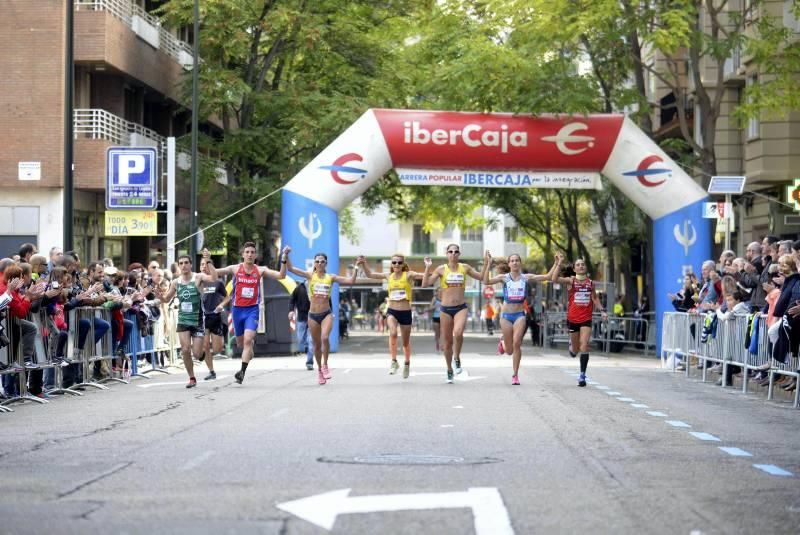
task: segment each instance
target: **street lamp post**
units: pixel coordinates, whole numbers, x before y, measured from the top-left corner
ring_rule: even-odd
[[[73,50],[73,25],[74,9],[73,0],[68,0],[66,8],[65,74],[64,90],[64,155],[63,170],[64,178],[63,209],[64,213],[63,238],[63,251],[73,250],[73,135],[73,85],[74,81]]]
[[[191,179],[190,202],[190,234],[197,232],[197,199],[198,177],[198,118],[199,106],[198,97],[199,75],[199,0],[194,0],[193,25],[193,39],[194,37],[192,72],[192,107],[191,130]],[[193,235],[189,242],[190,257],[195,261],[197,253],[197,237]]]

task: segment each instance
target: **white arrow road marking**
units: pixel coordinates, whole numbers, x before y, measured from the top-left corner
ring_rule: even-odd
[[[613,391],[606,391],[605,393],[610,396],[619,396],[623,395],[619,392]]]
[[[141,388],[148,388],[160,386],[175,385],[187,385],[188,379],[186,381],[176,382],[163,382],[140,384],[135,385]],[[201,385],[214,384],[215,381],[198,381],[198,387]],[[229,377],[228,375],[218,375],[216,381],[220,380],[224,378]]]
[[[665,422],[674,427],[683,428],[689,428],[692,426],[684,422],[676,420],[668,420]]]
[[[689,432],[690,435],[694,436],[694,437],[704,441],[722,441],[717,437],[708,433],[702,432]]]
[[[656,417],[666,417],[669,416],[665,413],[658,411],[647,411],[647,414]]]
[[[288,502],[277,504],[278,508],[329,531],[333,528],[338,515],[343,514],[445,509],[462,508],[471,508],[473,513],[475,535],[513,535],[514,532],[502,498],[497,488],[470,488],[465,492],[428,493],[362,496],[350,497],[350,488],[320,494]]]
[[[792,473],[774,465],[760,464],[753,464],[753,467],[766,472],[772,475],[783,476],[787,477],[793,475]]]

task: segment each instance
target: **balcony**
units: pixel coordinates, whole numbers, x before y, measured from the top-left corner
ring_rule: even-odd
[[[79,62],[108,65],[142,82],[175,101],[180,101],[179,82],[184,69],[190,69],[193,63],[191,46],[177,38],[162,26],[160,20],[129,0],[74,0],[75,10],[75,61]]]
[[[106,165],[106,148],[117,146],[156,147],[161,158],[165,157],[166,145],[166,138],[143,125],[126,120],[103,109],[76,109],[74,113],[75,163],[74,179],[76,188],[82,189],[101,190],[105,189]],[[222,185],[228,185],[227,170],[222,162],[212,157],[199,155],[202,164],[212,166],[216,182]],[[180,152],[177,156],[177,167],[183,170],[190,169],[190,155]]]
[[[737,47],[732,50],[731,56],[725,60],[723,68],[723,79],[725,84],[731,86],[744,86],[745,82],[745,67],[742,63],[741,52],[741,48]]]
[[[137,146],[156,147],[161,154],[165,147],[165,138],[154,131],[139,124],[128,121],[102,109],[74,109],[75,167],[74,178],[75,187],[80,189],[99,190],[105,189],[106,165],[106,150],[113,146]]]

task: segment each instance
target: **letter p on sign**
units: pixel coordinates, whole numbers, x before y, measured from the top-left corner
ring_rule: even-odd
[[[130,175],[138,175],[144,172],[146,168],[146,160],[144,156],[139,154],[131,154],[127,155],[119,155],[118,160],[118,185],[130,185]]]

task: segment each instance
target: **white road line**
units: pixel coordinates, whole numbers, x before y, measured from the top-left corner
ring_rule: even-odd
[[[181,471],[188,471],[193,469],[199,466],[210,458],[215,452],[213,450],[209,450],[190,460],[181,467]]]
[[[454,409],[462,409],[465,408],[461,405],[457,405],[452,407]]]
[[[587,384],[592,385],[596,385],[599,383],[595,381],[587,381]]]
[[[689,428],[692,426],[684,422],[676,420],[669,420],[665,422],[674,427],[681,428]]]
[[[605,393],[610,396],[619,396],[623,395],[619,392],[613,391],[606,391]]]
[[[757,464],[753,464],[753,467],[763,471],[772,475],[789,477],[794,474],[774,465]]]
[[[349,374],[352,370],[351,368],[349,369],[344,370],[344,372],[342,373]]]
[[[708,433],[702,432],[688,432],[694,437],[704,441],[722,441],[717,437]]]
[[[647,414],[656,417],[666,417],[669,416],[665,413],[658,411],[647,411]]]
[[[632,398],[626,397],[619,397],[615,399],[617,399],[620,401],[624,402],[628,402],[628,403],[636,401]]]
[[[455,426],[452,424],[443,424],[439,427],[444,428],[451,428]]]
[[[733,447],[719,447],[719,449],[726,453],[733,456],[752,457],[752,454],[746,451],[739,448]]]
[[[649,406],[645,404],[637,403],[631,403],[631,407],[640,409],[644,409],[649,408]]]
[[[599,385],[595,385],[594,388],[601,390],[608,390],[611,389],[607,386]]]

